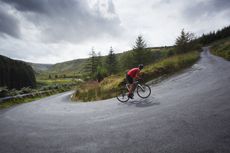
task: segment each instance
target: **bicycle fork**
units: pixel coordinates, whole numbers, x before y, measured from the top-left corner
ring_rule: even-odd
[[[138,88],[139,87],[143,90],[141,91],[145,91],[145,89],[142,85],[138,84]]]

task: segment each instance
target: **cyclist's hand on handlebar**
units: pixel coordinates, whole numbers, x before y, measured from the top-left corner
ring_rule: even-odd
[[[139,78],[138,81],[143,81],[143,79],[141,78]]]

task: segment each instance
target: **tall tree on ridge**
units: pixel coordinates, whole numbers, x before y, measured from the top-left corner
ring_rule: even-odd
[[[108,55],[106,59],[106,67],[109,75],[114,74],[117,72],[117,63],[116,54],[115,56],[114,51],[112,47],[110,47],[110,50]]]
[[[133,53],[134,61],[135,65],[137,65],[144,62],[145,58],[144,60],[144,53],[145,49],[147,46],[145,41],[144,40],[142,35],[139,35],[136,40],[135,44],[133,48]]]

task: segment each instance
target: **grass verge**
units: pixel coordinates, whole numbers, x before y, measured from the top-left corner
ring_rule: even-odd
[[[1,103],[0,104],[0,109],[8,108],[14,105],[30,102],[43,98],[56,94],[68,91],[69,90],[73,89],[72,88],[68,88],[68,90],[67,89],[63,89],[53,90],[41,93],[36,93],[38,92],[33,93],[33,94],[26,97],[21,97],[10,99]]]
[[[116,89],[122,86],[126,83],[125,76],[125,72],[119,74],[110,76],[106,78],[100,83],[91,81],[86,83],[82,84],[72,97],[72,100],[77,101],[81,101],[85,102],[90,101],[101,100],[111,98],[116,96]],[[144,80],[147,81],[154,79],[163,75],[170,74],[177,72],[182,69],[192,65],[193,64],[199,59],[199,54],[197,51],[193,51],[185,54],[177,55],[161,60],[155,63],[149,65],[144,68],[141,75]]]
[[[213,54],[224,58],[230,61],[230,36],[229,38],[223,39],[216,42],[212,44],[211,45],[211,53],[213,53]]]
[[[39,96],[37,97],[28,98],[24,98],[18,99],[20,98],[16,99],[7,101],[0,104],[0,109],[3,109],[8,108],[14,105],[25,103],[37,100],[41,98],[45,97],[47,96]]]

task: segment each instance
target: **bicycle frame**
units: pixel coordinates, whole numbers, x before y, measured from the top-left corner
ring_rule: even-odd
[[[138,85],[136,86],[139,86],[144,92],[145,89],[143,87],[139,82]]]
[[[138,86],[143,90],[144,90],[142,86],[139,82],[140,81],[135,81],[134,83],[136,86],[134,92]],[[126,86],[126,87],[129,92],[129,87],[127,86],[131,85],[127,83]]]

